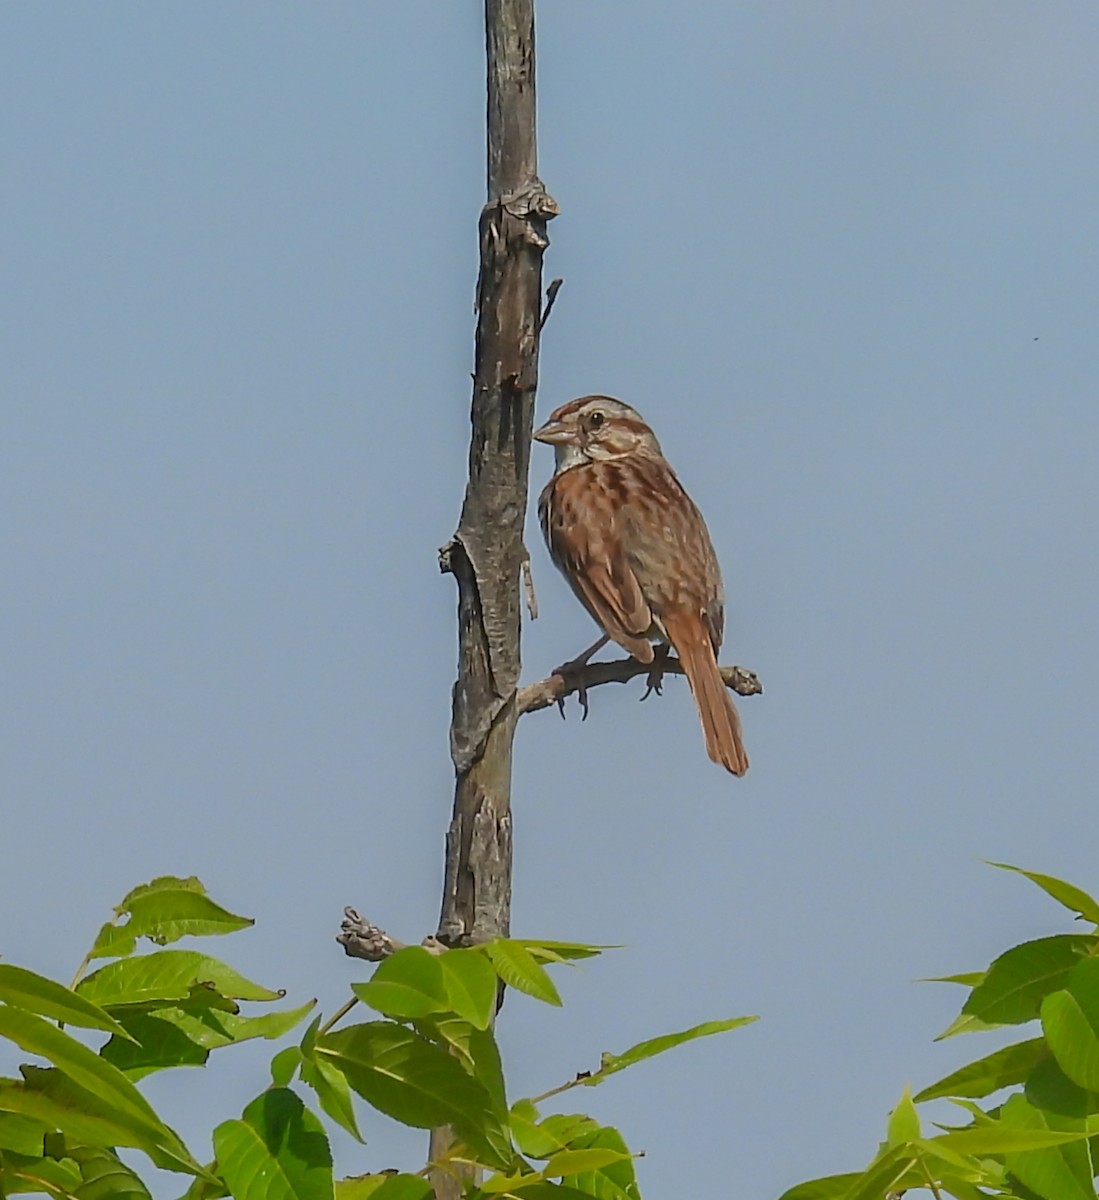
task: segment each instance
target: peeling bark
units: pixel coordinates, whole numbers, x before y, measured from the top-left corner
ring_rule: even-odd
[[[480,264],[468,482],[457,532],[441,553],[441,566],[453,574],[458,586],[459,664],[453,695],[451,750],[456,778],[453,818],[450,825],[439,939],[447,945],[461,945],[508,933],[511,883],[511,754],[517,716],[516,695],[520,670],[521,578],[526,555],[523,532],[527,500],[529,452],[537,381],[543,254],[548,243],[546,223],[558,210],[537,176],[535,104],[533,0],[486,0],[488,198],[479,223]]]
[[[537,176],[535,88],[534,0],[485,0],[487,75],[487,200],[479,222],[480,261],[468,481],[457,532],[440,554],[440,566],[454,575],[458,590],[458,675],[453,691],[450,743],[455,772],[454,811],[447,835],[445,877],[437,940],[448,946],[466,945],[509,933],[512,859],[511,788],[512,748],[518,712],[516,697],[520,670],[521,575],[527,557],[523,541],[528,482],[528,465],[538,368],[543,253],[548,244],[546,223],[558,210]],[[451,1200],[462,1195],[462,1173],[432,1172],[437,1200]],[[452,1141],[449,1129],[433,1130],[430,1153],[437,1162]]]

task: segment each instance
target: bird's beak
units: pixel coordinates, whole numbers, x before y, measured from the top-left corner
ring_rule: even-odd
[[[533,439],[547,444],[556,445],[563,444],[571,440],[573,436],[572,432],[562,421],[549,421],[533,433]]]

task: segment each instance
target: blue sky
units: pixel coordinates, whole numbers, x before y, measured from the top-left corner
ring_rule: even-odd
[[[1059,911],[1021,881],[980,865],[997,858],[1097,887],[1094,780],[1099,770],[1097,219],[1099,187],[1099,15],[1091,3],[975,0],[923,6],[894,0],[665,4],[543,0],[539,13],[540,164],[560,208],[545,269],[566,280],[544,338],[539,414],[586,391],[618,394],[645,414],[707,518],[727,576],[728,658],[758,670],[767,695],[741,705],[753,770],[738,782],[708,763],[683,682],[640,707],[641,684],[593,692],[590,720],[533,714],[520,727],[515,780],[515,933],[626,944],[564,980],[561,1013],[513,997],[500,1029],[514,1095],[542,1091],[642,1037],[717,1017],[759,1012],[758,1025],[666,1056],[579,1098],[638,1148],[647,1196],[730,1194],[767,1200],[803,1177],[855,1168],[871,1157],[902,1084],[924,1085],[992,1044],[930,1041],[954,1016],[960,993],[915,978],[978,968],[1012,942],[1063,928]],[[193,873],[258,927],[217,948],[264,982],[333,1010],[362,971],[332,941],[349,902],[409,941],[435,928],[451,782],[446,735],[455,650],[453,586],[435,562],[458,517],[466,458],[477,215],[483,199],[483,58],[479,5],[451,3],[57,3],[1,8],[0,348],[1,758],[7,867],[0,879],[0,953],[66,979],[109,909],[131,885],[160,872]],[[210,1125],[236,1112],[264,1083],[264,1047],[150,1089],[200,1154]],[[592,625],[555,572],[530,526],[541,619],[525,630],[525,677],[536,678],[592,640]],[[422,1137],[368,1122],[366,1151],[338,1140],[338,1163],[348,1173],[422,1162]],[[548,450],[534,448],[534,486],[552,469]]]

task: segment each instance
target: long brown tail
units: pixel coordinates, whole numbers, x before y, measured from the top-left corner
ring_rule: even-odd
[[[701,620],[688,614],[662,614],[662,622],[684,668],[694,697],[701,722],[707,751],[711,760],[722,765],[735,776],[743,776],[748,770],[749,762],[742,738],[739,714],[721,677],[712,644]]]

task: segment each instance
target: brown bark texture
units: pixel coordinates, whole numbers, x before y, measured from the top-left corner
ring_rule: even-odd
[[[528,463],[537,382],[543,252],[548,244],[545,224],[558,210],[537,176],[535,82],[534,0],[485,0],[487,75],[487,200],[479,222],[480,261],[468,481],[458,529],[440,555],[440,566],[454,575],[458,589],[458,676],[454,686],[450,743],[456,779],[453,812],[446,840],[445,878],[437,940],[452,947],[483,941],[509,932],[512,854],[511,797],[512,747],[518,714],[517,693],[520,668],[521,574],[526,556],[523,536],[528,484]],[[462,1175],[435,1170],[431,1178],[438,1200],[452,1200],[462,1194]],[[451,1141],[449,1129],[432,1131],[431,1158],[438,1161]]]
[[[517,715],[516,694],[520,670],[521,572],[526,553],[522,536],[527,502],[529,452],[537,380],[542,258],[548,242],[545,225],[558,209],[538,178],[536,152],[533,0],[486,0],[488,200],[480,217],[480,264],[468,482],[457,532],[441,553],[441,566],[454,574],[458,588],[459,664],[453,695],[451,750],[456,779],[453,817],[447,836],[446,874],[438,937],[445,945],[458,946],[508,933],[511,874],[511,756]]]

